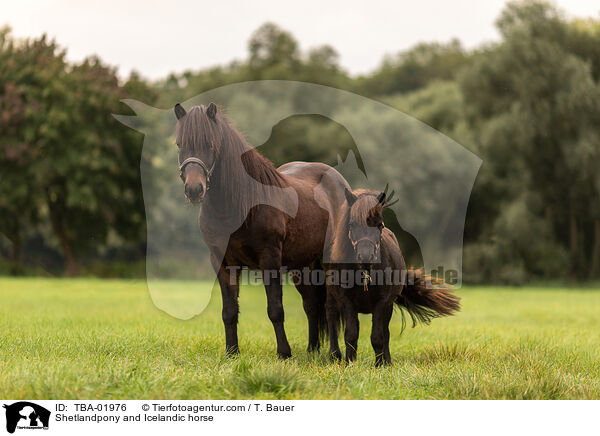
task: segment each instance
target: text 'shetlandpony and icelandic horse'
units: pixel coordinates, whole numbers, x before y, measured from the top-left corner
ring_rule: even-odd
[[[187,111],[179,104],[174,108],[177,119],[176,135],[179,157],[181,177],[185,185],[185,193],[190,202],[201,202],[199,224],[204,239],[210,250],[212,264],[216,271],[222,294],[222,316],[225,328],[227,353],[239,352],[237,330],[238,316],[239,266],[268,272],[263,276],[267,297],[267,311],[274,328],[277,340],[277,353],[283,359],[292,355],[284,328],[284,311],[282,303],[282,287],[279,275],[282,266],[292,269],[308,267],[314,269],[319,268],[331,222],[335,222],[343,202],[343,191],[350,186],[341,175],[328,165],[317,163],[293,162],[276,169],[270,161],[258,153],[232,126],[229,120],[212,103],[207,106],[196,106]],[[308,350],[318,350],[321,336],[326,330],[325,298],[326,286],[298,282],[296,286],[303,299],[303,306],[308,319]]]

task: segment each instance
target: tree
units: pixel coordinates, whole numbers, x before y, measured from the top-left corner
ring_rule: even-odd
[[[359,84],[360,91],[370,95],[385,95],[413,91],[424,87],[434,80],[451,80],[462,67],[468,63],[469,57],[458,40],[452,40],[448,44],[434,43],[421,43],[410,49],[393,56],[386,57],[380,67],[371,75],[362,79]]]
[[[124,88],[120,87],[114,70],[105,66],[96,58],[89,58],[72,68],[65,77],[65,93],[60,102],[55,102],[53,109],[59,112],[63,121],[52,126],[56,129],[44,150],[44,159],[38,168],[51,223],[65,255],[68,274],[75,274],[78,269],[75,252],[94,248],[105,243],[111,229],[117,234],[131,240],[140,240],[143,229],[143,207],[139,177],[139,160],[141,152],[140,137],[127,129],[111,116],[120,111],[119,100],[127,96]]]
[[[51,131],[49,127],[54,120],[56,113],[51,110],[51,102],[61,89],[60,83],[64,74],[64,55],[53,42],[48,42],[45,37],[35,40],[16,42],[12,40],[9,29],[0,31],[0,135],[0,231],[5,234],[12,244],[11,260],[15,269],[20,260],[24,236],[29,229],[39,221],[42,192],[36,167],[42,159],[41,152]]]
[[[522,198],[524,190],[529,190],[540,202],[532,211],[550,224],[557,242],[569,250],[569,269],[573,277],[583,277],[588,269],[591,247],[584,243],[593,219],[591,212],[598,200],[597,180],[592,170],[582,171],[582,166],[598,166],[597,126],[600,121],[600,89],[592,74],[588,60],[580,58],[569,47],[564,47],[564,39],[569,30],[568,23],[556,9],[544,2],[528,1],[510,3],[497,22],[504,42],[478,55],[471,68],[461,77],[461,85],[467,105],[467,116],[478,130],[486,160],[491,164],[498,184],[504,187],[504,201],[517,201]],[[589,159],[586,164],[576,157],[584,155]]]
[[[282,68],[294,70],[300,61],[300,55],[297,42],[289,32],[283,30],[273,23],[265,23],[255,31],[248,44],[249,52],[249,65],[251,69],[255,71],[259,70],[280,69]]]
[[[119,100],[128,96],[127,89],[139,93],[145,88],[140,78],[134,75],[124,88],[120,85],[114,69],[106,67],[96,58],[90,58],[77,65],[68,66],[64,59],[64,53],[44,36],[36,40],[11,41],[6,31],[0,35],[0,56],[4,58],[0,68],[0,113],[2,125],[0,136],[0,165],[2,181],[0,185],[0,229],[13,243],[13,261],[17,263],[24,232],[45,218],[50,222],[54,237],[64,256],[68,275],[78,273],[78,255],[86,250],[95,251],[104,244],[110,232],[131,241],[142,241],[144,231],[143,206],[139,178],[140,136],[120,124],[111,115],[122,111]]]

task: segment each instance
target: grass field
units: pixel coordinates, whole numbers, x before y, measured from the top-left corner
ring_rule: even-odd
[[[362,315],[358,362],[348,365],[328,362],[324,355],[306,354],[306,322],[298,294],[291,288],[285,288],[286,328],[294,356],[284,363],[276,359],[274,333],[267,317],[264,289],[244,287],[241,294],[240,340],[241,356],[231,359],[224,358],[224,336],[220,316],[220,297],[214,298],[203,314],[189,321],[176,320],[161,312],[152,305],[144,282],[99,280],[0,279],[0,398],[13,399],[239,399],[243,398],[320,399],[600,399],[600,289],[486,288],[463,288],[459,292],[463,299],[463,311],[456,317],[434,320],[431,326],[406,329],[400,337],[401,317],[396,312],[391,325],[393,367],[378,369],[373,367],[374,358],[369,340],[370,318]]]

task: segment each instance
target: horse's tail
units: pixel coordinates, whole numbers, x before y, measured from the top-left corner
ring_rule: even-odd
[[[304,294],[303,295],[303,302],[307,315],[309,312],[316,313],[317,329],[317,336],[319,345],[323,345],[328,337],[327,308],[326,310],[327,290],[325,284],[319,285],[302,286]],[[324,270],[320,262],[316,261],[312,266],[312,270],[321,270],[324,275]]]
[[[319,301],[318,306],[319,310],[318,315],[318,334],[319,342],[322,346],[328,337],[328,328],[326,306],[326,299],[327,295],[325,287],[322,287],[324,292],[320,292],[318,295]]]
[[[411,318],[413,327],[419,322],[425,324],[429,324],[433,318],[453,315],[460,310],[460,298],[453,293],[451,288],[441,279],[436,278],[423,274],[423,269],[417,270],[409,270],[406,279],[406,283],[401,293],[397,298],[395,303],[407,312]],[[403,315],[403,328],[405,323]]]

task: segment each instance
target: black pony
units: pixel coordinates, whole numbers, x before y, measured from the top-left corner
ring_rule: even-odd
[[[199,225],[205,241],[210,250],[211,260],[220,284],[223,304],[222,313],[226,337],[226,353],[239,353],[237,330],[239,308],[238,301],[240,267],[262,270],[267,297],[267,311],[274,328],[277,340],[277,352],[280,358],[290,358],[291,351],[284,329],[284,312],[282,302],[281,268],[314,270],[321,269],[320,263],[328,235],[333,234],[332,225],[336,221],[344,201],[343,190],[350,186],[339,173],[329,166],[321,163],[291,162],[277,169],[245,141],[242,135],[234,129],[229,119],[212,103],[206,107],[196,106],[187,111],[179,104],[174,107],[177,119],[176,138],[179,151],[179,169],[188,201],[201,203]],[[326,289],[324,284],[318,285],[298,282],[296,286],[303,299],[303,306],[308,319],[309,351],[319,350],[320,337],[327,329],[325,310]]]
[[[391,202],[392,195],[386,200],[386,193],[363,190],[352,191],[345,189],[346,199],[336,229],[331,256],[331,263],[326,265],[328,279],[327,292],[327,314],[330,342],[330,355],[340,360],[341,354],[338,343],[338,328],[341,320],[345,327],[346,361],[353,361],[356,357],[359,329],[358,313],[372,313],[371,343],[375,352],[375,365],[391,364],[389,347],[389,324],[395,304],[410,315],[414,326],[418,321],[427,324],[435,317],[451,315],[460,309],[459,300],[442,281],[423,276],[421,271],[407,270],[403,256],[394,234],[384,226],[382,209]],[[343,277],[354,279],[353,283],[348,283]]]

